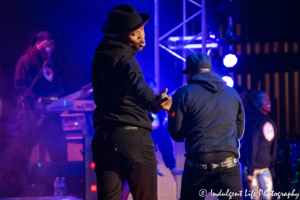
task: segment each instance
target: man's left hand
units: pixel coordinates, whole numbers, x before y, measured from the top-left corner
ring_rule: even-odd
[[[175,182],[177,182],[177,175],[183,175],[183,170],[180,170],[176,167],[174,167],[171,171],[172,174],[174,178]]]

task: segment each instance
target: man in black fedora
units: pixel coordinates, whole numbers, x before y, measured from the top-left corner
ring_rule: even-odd
[[[145,36],[144,27],[151,15],[144,13],[138,13],[131,5],[120,5],[109,11],[108,18],[104,23],[102,27],[102,31],[105,35],[96,50],[92,65],[92,81],[94,89],[94,100],[97,107],[94,112],[94,127],[96,132],[92,142],[93,159],[96,165],[95,170],[97,177],[97,183],[98,199],[121,199],[122,187],[126,178],[134,199],[142,199],[157,200],[157,174],[155,150],[151,136],[152,127],[151,123],[153,119],[148,111],[157,113],[161,110],[167,110],[171,107],[172,101],[170,96],[160,99],[147,84],[137,61],[134,57],[137,51],[141,51],[145,45]],[[163,93],[167,92],[166,88]]]
[[[181,189],[181,200],[189,200],[204,199],[208,192],[214,191],[216,195],[219,195],[219,199],[242,199],[241,194],[242,189],[241,182],[240,166],[237,160],[239,157],[239,143],[244,131],[244,114],[242,102],[238,94],[234,89],[227,86],[220,76],[211,71],[211,60],[207,55],[200,53],[196,53],[187,57],[186,62],[186,68],[182,73],[188,75],[188,84],[178,89],[173,97],[172,113],[168,120],[168,130],[172,138],[178,142],[185,140],[186,157]]]

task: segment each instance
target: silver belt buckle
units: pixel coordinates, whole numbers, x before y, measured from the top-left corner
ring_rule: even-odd
[[[214,164],[214,162],[211,166],[213,170],[214,169],[216,168],[220,165],[217,164]]]
[[[232,164],[232,160],[228,160],[223,162],[222,163],[222,167],[224,167],[228,165]]]
[[[222,165],[222,167],[226,167],[227,165],[227,168],[229,164],[230,165],[234,166],[238,161],[236,158],[232,158],[234,159],[227,160],[221,163]]]
[[[131,126],[127,126],[123,128],[125,129],[123,130],[137,130],[139,128],[137,127]]]

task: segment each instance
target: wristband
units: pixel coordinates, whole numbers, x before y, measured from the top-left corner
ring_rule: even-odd
[[[173,111],[171,115],[169,114],[170,117],[174,117],[175,116],[175,112]]]

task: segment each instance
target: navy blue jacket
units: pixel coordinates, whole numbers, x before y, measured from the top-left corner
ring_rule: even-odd
[[[237,159],[239,156],[239,140],[242,137],[244,129],[244,111],[242,102],[236,90],[227,86],[220,76],[213,72],[205,72],[196,74],[189,79],[188,84],[178,89],[174,95],[172,107],[175,113],[174,117],[169,117],[168,131],[173,139],[179,142],[185,139],[186,156],[190,154],[213,152],[230,152],[236,155]]]
[[[240,162],[246,166],[247,166],[247,171],[249,175],[253,175],[253,172],[255,168],[261,169],[266,168],[270,168],[271,173],[274,178],[275,175],[274,170],[274,166],[276,159],[277,151],[276,153],[277,143],[277,128],[273,120],[272,120],[267,116],[263,114],[257,109],[253,109],[246,113],[246,120],[245,131],[241,148],[241,153]]]
[[[153,91],[147,84],[144,78],[143,74],[137,61],[134,57],[137,52],[126,44],[116,41],[111,37],[105,35],[96,50],[92,64],[92,82],[94,90],[93,94],[96,107],[93,118],[94,120],[94,128],[100,125],[103,126],[135,126],[144,128],[152,131],[152,127],[151,123],[153,119],[150,115],[147,110],[151,111],[151,104],[155,96]]]

